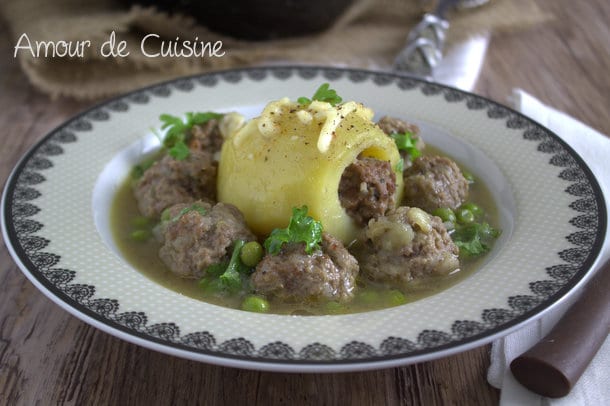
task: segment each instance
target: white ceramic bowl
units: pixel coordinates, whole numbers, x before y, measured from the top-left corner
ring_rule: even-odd
[[[3,234],[9,250],[27,277],[45,294],[75,316],[111,334],[149,348],[182,357],[229,366],[279,371],[322,372],[380,368],[434,359],[482,345],[545,313],[585,280],[600,251],[606,227],[605,206],[596,180],[580,157],[551,132],[513,110],[473,94],[400,75],[357,70],[314,67],[272,67],[225,71],[176,80],[144,89],[113,99],[77,116],[48,134],[23,157],[10,176],[2,198]],[[420,124],[425,141],[444,150],[468,166],[489,187],[499,209],[501,236],[481,268],[458,284],[438,294],[402,306],[357,314],[320,316],[291,316],[251,313],[212,305],[179,294],[150,280],[123,260],[110,235],[109,209],[114,193],[140,155],[156,147],[157,140],[149,133],[162,113],[181,115],[188,111],[238,111],[253,118],[268,101],[286,96],[293,99],[311,94],[322,82],[330,82],[345,100],[360,100],[380,115],[398,116]]]

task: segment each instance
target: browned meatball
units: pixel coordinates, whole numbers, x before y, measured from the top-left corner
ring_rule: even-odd
[[[359,225],[364,226],[371,219],[382,215],[395,206],[394,194],[396,189],[396,176],[389,162],[371,158],[360,158],[347,167],[342,175],[339,186],[339,200],[346,211]]]
[[[418,126],[414,124],[406,122],[397,118],[392,117],[388,116],[384,116],[379,120],[377,124],[382,130],[382,131],[388,135],[395,133],[403,133],[408,132],[413,134],[413,139],[416,140],[416,148],[421,150],[426,146],[420,135],[420,130]]]
[[[355,254],[359,261],[361,270],[373,280],[390,284],[406,284],[415,280],[437,275],[445,275],[459,267],[459,250],[453,242],[440,218],[429,214],[420,209],[402,206],[388,215],[371,221],[362,232],[356,245]]]
[[[329,300],[346,301],[352,298],[355,285],[355,279],[359,270],[357,261],[347,250],[340,241],[328,234],[324,233],[320,250],[308,255],[305,251],[305,243],[293,243],[285,244],[278,255],[267,254],[257,266],[251,278],[252,284],[256,292],[288,302],[296,302]]]
[[[465,201],[468,195],[468,182],[455,162],[448,158],[439,156],[422,156],[415,159],[412,165],[404,171],[404,201],[406,205],[417,207],[430,212],[438,208],[448,208],[455,209]]]
[[[160,224],[159,237],[163,244],[158,255],[171,271],[180,277],[189,278],[201,278],[204,274],[205,269],[209,266],[229,259],[231,247],[236,240],[252,241],[256,239],[253,233],[247,228],[242,214],[234,205],[219,203],[213,206],[206,202],[198,201],[194,203],[178,204],[169,208],[169,219]]]
[[[193,126],[191,130],[191,138],[189,144],[189,148],[210,152],[214,154],[219,152],[223,144],[224,140],[219,127],[219,121],[215,119],[212,119],[203,124]]]
[[[186,203],[205,198],[214,202],[216,195],[216,176],[217,168],[211,153],[192,149],[189,155],[185,160],[178,160],[168,155],[156,162],[148,169],[144,173],[134,186],[134,193],[140,212],[147,217],[158,217],[164,209],[178,203]]]

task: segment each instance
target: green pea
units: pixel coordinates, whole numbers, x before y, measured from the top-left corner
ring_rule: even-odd
[[[151,220],[147,217],[143,216],[137,216],[131,219],[131,224],[135,227],[145,227],[149,225]]]
[[[465,208],[461,208],[456,211],[456,218],[458,222],[462,224],[466,224],[474,222],[475,217],[472,211],[469,210]]]
[[[169,221],[171,217],[170,209],[168,208],[166,208],[161,214],[161,221]]]
[[[456,216],[452,209],[448,208],[437,208],[431,213],[435,216],[436,216],[440,217],[443,222],[448,222],[455,223],[456,220]]]
[[[470,185],[471,184],[475,182],[475,178],[474,178],[473,174],[467,171],[462,171],[462,173],[464,177]]]
[[[241,305],[241,309],[247,311],[261,313],[267,313],[270,307],[269,302],[265,299],[259,296],[253,295],[248,295],[243,301]]]
[[[477,218],[481,217],[484,213],[483,209],[475,203],[470,202],[464,204],[460,206],[460,208],[470,210],[476,218]]]
[[[148,240],[151,236],[150,232],[151,231],[138,229],[139,230],[135,230],[130,233],[130,238],[135,241],[139,242],[143,242]]]
[[[244,245],[241,249],[240,254],[240,258],[243,264],[250,267],[255,267],[259,263],[263,256],[263,248],[259,242],[255,241],[250,241]]]
[[[407,302],[405,295],[400,291],[395,289],[388,291],[384,293],[384,299],[386,303],[391,306],[396,306],[401,305]]]

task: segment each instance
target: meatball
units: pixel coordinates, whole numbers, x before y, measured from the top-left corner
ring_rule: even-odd
[[[384,215],[387,211],[395,206],[394,194],[396,189],[396,176],[389,162],[371,158],[360,158],[347,167],[342,175],[339,186],[339,199],[343,208],[360,226],[364,226],[372,218]]]
[[[256,292],[289,302],[317,301],[328,300],[347,301],[353,297],[356,277],[359,271],[358,263],[341,242],[327,233],[323,233],[321,249],[311,254],[305,253],[305,243],[289,243],[284,245],[278,255],[266,255],[258,265],[251,278],[252,285]]]
[[[377,124],[385,134],[389,135],[395,133],[403,133],[408,132],[413,134],[413,139],[416,140],[416,148],[421,150],[426,146],[420,135],[420,130],[418,126],[414,124],[406,122],[397,118],[392,117],[388,116],[384,116],[379,120]]]
[[[193,126],[191,130],[191,138],[189,142],[189,148],[208,152],[215,154],[219,152],[224,141],[219,125],[219,120],[215,119],[212,119],[203,124]]]
[[[212,201],[216,199],[216,177],[217,167],[213,160],[212,153],[196,150],[191,150],[189,156],[183,160],[178,160],[168,155],[156,162],[148,169],[144,173],[134,186],[134,195],[141,213],[148,217],[158,217],[164,209],[178,203],[188,203],[199,199],[206,198]]]
[[[198,201],[194,203],[177,204],[169,208],[169,218],[161,223],[159,231],[159,238],[163,244],[159,251],[159,256],[171,271],[180,277],[189,278],[201,278],[205,273],[205,269],[209,266],[229,259],[231,247],[236,240],[252,241],[256,239],[254,235],[247,227],[242,214],[234,205],[219,203],[213,206],[206,202]]]
[[[459,268],[459,250],[450,237],[440,217],[432,216],[420,209],[401,206],[388,215],[371,221],[360,235],[357,243],[356,254],[362,271],[373,280],[384,283],[405,285],[414,280],[440,275],[445,275]]]
[[[448,158],[439,156],[422,156],[415,159],[412,165],[404,171],[404,201],[407,205],[420,208],[426,211],[431,212],[438,208],[448,208],[455,209],[465,201],[468,195],[468,182],[455,162]]]

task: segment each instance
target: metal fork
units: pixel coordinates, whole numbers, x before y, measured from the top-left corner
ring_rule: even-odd
[[[432,72],[442,59],[444,46],[449,23],[446,18],[448,10],[455,7],[464,8],[472,8],[477,7],[488,2],[490,0],[439,0],[435,10],[431,13],[424,14],[423,18],[412,30],[408,35],[406,45],[398,55],[395,60],[393,66],[393,70],[406,71],[415,75],[429,78],[432,74]]]

